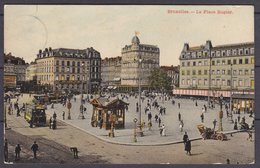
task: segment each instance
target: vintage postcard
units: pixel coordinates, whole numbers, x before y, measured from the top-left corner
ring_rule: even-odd
[[[255,101],[254,6],[245,5],[139,5],[4,5],[4,104],[5,128],[3,149],[5,164],[40,163],[79,164],[254,164],[255,160]]]

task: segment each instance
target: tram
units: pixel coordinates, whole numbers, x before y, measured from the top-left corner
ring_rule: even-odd
[[[32,122],[33,125],[38,126],[46,126],[46,118],[45,107],[41,105],[27,104],[26,103],[26,108],[24,114],[24,118],[28,123]]]

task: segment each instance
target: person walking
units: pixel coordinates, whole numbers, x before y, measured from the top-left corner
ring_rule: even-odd
[[[178,116],[178,120],[181,121],[181,115],[179,111]]]
[[[204,114],[202,113],[200,117],[201,117],[201,121],[203,124],[204,120]]]
[[[237,116],[238,124],[240,121],[240,117],[241,119],[240,115]]]
[[[54,111],[53,118],[55,121],[57,116],[57,115]]]
[[[188,139],[188,136],[186,131],[184,135],[183,134],[183,138],[184,148]]]
[[[158,115],[156,113],[155,118],[155,122],[158,122]]]
[[[234,128],[234,130],[237,130],[238,129],[237,124],[237,119],[235,119]]]
[[[52,126],[52,117],[50,117],[49,123],[49,127],[51,130]]]
[[[180,103],[178,103],[178,107],[180,110]]]
[[[15,158],[16,160],[20,160],[20,153],[21,149],[20,144],[17,144],[17,145],[15,149]]]
[[[191,154],[191,142],[188,138],[185,144],[185,148],[186,154],[192,155]]]
[[[215,131],[216,124],[217,122],[215,118],[213,121],[213,131]]]
[[[181,120],[179,125],[181,133],[183,130],[184,125],[183,120]]]
[[[64,110],[62,115],[63,119],[64,121],[65,119],[65,112]]]
[[[162,126],[162,136],[166,136],[166,129],[164,123]]]
[[[161,125],[161,118],[159,116],[158,120],[159,128]]]
[[[37,156],[36,156],[38,149],[38,145],[35,140],[34,143],[31,147],[32,152],[33,151],[34,157],[36,160]]]

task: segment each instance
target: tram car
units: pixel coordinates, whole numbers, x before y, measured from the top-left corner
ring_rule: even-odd
[[[32,105],[28,104],[27,103],[26,108],[24,115],[24,119],[29,123],[33,122],[32,123],[33,125],[38,126],[46,126],[46,118],[45,107],[41,105]]]

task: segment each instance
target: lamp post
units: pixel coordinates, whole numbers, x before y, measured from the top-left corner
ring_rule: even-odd
[[[218,131],[223,131],[222,122],[223,114],[222,107],[223,95],[221,94],[219,98],[220,107],[219,116],[219,126]]]
[[[209,81],[208,85],[209,83],[208,94],[208,107],[210,107],[210,98],[211,84],[211,58],[212,60],[211,55],[211,53],[210,46],[208,52],[209,50],[209,79],[208,83]]]
[[[233,84],[233,78],[232,73],[233,69],[232,68],[232,64],[230,64],[231,68],[231,74],[230,87],[230,108],[229,106],[230,110],[231,117],[233,115],[232,112],[232,92],[233,86],[232,88]],[[233,119],[232,118],[232,120],[233,120]]]
[[[84,79],[82,79],[81,86],[81,102],[80,109],[80,113],[78,118],[81,119],[85,119],[84,115],[83,114],[83,108],[84,110],[83,103],[83,95],[84,83]],[[82,66],[82,71],[84,75],[85,72],[85,65],[83,61]]]
[[[136,128],[136,122],[138,121],[135,117],[133,121],[134,121],[134,137],[133,141],[136,142],[137,142]]]
[[[139,99],[138,97],[139,102],[138,107],[139,105],[138,117],[137,132],[137,136],[142,137],[143,135],[143,133],[141,123],[141,66],[142,60],[140,55],[139,54],[138,65],[138,84],[139,92],[138,90],[139,94]]]

